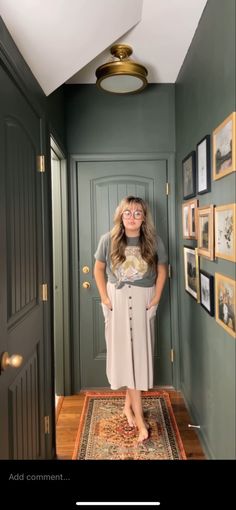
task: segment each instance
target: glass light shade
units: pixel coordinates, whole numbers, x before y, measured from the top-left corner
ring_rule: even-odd
[[[104,90],[109,92],[118,94],[135,93],[144,88],[144,83],[142,79],[138,77],[130,75],[113,75],[115,76],[110,76],[103,78],[100,82],[100,88]]]

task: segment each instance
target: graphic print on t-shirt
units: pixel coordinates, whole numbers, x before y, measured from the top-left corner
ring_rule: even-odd
[[[141,254],[140,247],[136,246],[126,246],[125,252],[126,260],[115,270],[115,274],[117,278],[118,282],[129,281],[134,281],[142,279],[144,275],[148,269],[148,265],[145,260],[142,259]]]

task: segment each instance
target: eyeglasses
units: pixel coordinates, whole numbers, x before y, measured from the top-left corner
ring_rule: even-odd
[[[128,210],[123,211],[122,215],[123,217],[123,219],[127,219],[127,220],[131,218],[132,217],[137,220],[141,220],[143,217],[143,211],[139,210],[131,211],[127,209]]]

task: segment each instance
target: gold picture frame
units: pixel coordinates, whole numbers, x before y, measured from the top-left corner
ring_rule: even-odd
[[[222,258],[236,263],[236,205],[234,202],[229,204],[223,205],[215,207],[215,257]]]
[[[214,205],[207,206],[201,207],[197,209],[197,225],[198,231],[197,235],[198,245],[198,254],[210,259],[210,260],[214,260]]]
[[[186,239],[197,239],[197,217],[198,199],[192,199],[188,201],[187,201],[182,204],[182,224],[183,238]]]
[[[213,171],[213,180],[219,179],[235,171],[236,171],[236,112],[232,112],[212,133],[212,149]]]
[[[219,273],[215,273],[215,314],[216,322],[222,326],[225,331],[235,338],[236,338],[236,327],[235,323],[236,315],[236,281]]]

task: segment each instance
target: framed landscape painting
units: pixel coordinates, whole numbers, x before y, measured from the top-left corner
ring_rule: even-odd
[[[198,253],[203,256],[210,259],[210,260],[214,260],[214,205],[210,205],[204,207],[198,208],[198,218],[197,222],[198,228],[198,233],[197,237],[198,241]]]
[[[232,261],[232,262],[236,262],[236,204],[234,203],[232,204],[223,205],[215,207],[215,256],[221,258]]]
[[[213,180],[219,179],[232,172],[236,171],[236,112],[232,112],[213,132],[212,142],[213,164]]]
[[[185,286],[185,290],[198,302],[200,302],[199,283],[199,267],[197,249],[195,248],[184,246],[184,268]]]
[[[232,336],[236,339],[236,328],[235,324],[236,312],[236,281],[219,273],[215,273],[215,293],[216,321]]]

